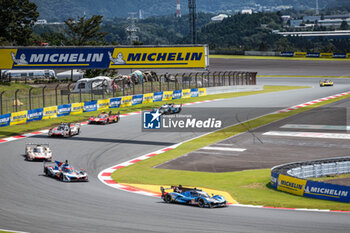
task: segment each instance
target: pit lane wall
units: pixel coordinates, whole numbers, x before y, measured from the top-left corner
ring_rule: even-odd
[[[53,106],[24,111],[23,111],[0,115],[0,127],[15,125],[35,121],[54,118],[70,115],[76,115],[85,112],[89,112],[106,109],[126,107],[146,103],[151,103],[161,101],[165,101],[177,99],[182,99],[207,95],[207,88],[195,88],[191,89],[186,89],[171,91],[166,91],[151,93],[129,96],[117,97],[101,100],[95,100],[86,102],[67,104],[57,106]]]
[[[271,186],[277,190],[301,196],[326,200],[336,201],[350,203],[350,186],[346,186],[308,180],[306,178],[327,176],[328,175],[336,175],[350,173],[350,157],[342,157],[344,158],[339,158],[320,160],[301,162],[287,164],[274,167],[271,170]]]

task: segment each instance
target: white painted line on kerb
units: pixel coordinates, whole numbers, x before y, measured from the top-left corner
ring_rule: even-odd
[[[320,125],[302,124],[287,124],[280,127],[281,128],[301,129],[310,129],[327,130],[350,130],[350,126],[340,125]]]
[[[281,131],[270,131],[265,133],[262,135],[275,136],[284,136],[297,137],[312,138],[316,138],[335,139],[350,139],[350,134],[331,133],[327,133],[309,132],[299,132]]]
[[[200,149],[208,150],[212,150],[225,151],[229,151],[242,152],[246,150],[247,149],[241,148],[235,148],[219,147],[214,147],[206,146],[208,147],[204,147]]]

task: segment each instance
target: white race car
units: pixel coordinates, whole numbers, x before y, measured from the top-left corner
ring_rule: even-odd
[[[25,159],[28,160],[34,160],[38,159],[49,161],[53,160],[52,159],[52,152],[49,147],[49,144],[40,144],[26,143],[25,150]]]
[[[80,133],[80,129],[81,125],[78,123],[72,124],[74,123],[62,123],[57,127],[49,129],[48,136],[54,136],[69,137],[74,135],[78,135]]]

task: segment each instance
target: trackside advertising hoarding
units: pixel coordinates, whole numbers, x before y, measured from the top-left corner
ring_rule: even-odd
[[[285,175],[279,174],[275,172],[271,172],[271,187],[276,189],[282,191],[290,193],[301,196],[320,199],[335,201],[344,202],[350,202],[350,186],[344,186],[327,183],[320,182],[309,180],[301,179]]]
[[[59,68],[72,69],[126,69],[149,68],[207,68],[209,65],[209,50],[207,45],[181,45],[176,46],[143,46],[127,47],[123,46],[113,47],[32,47],[6,48],[0,48],[0,69],[55,69]]]
[[[160,92],[143,94],[139,95],[109,98],[109,99],[89,101],[87,102],[67,104],[36,109],[5,114],[0,116],[0,127],[25,123],[44,119],[42,120],[53,118],[70,115],[75,115],[80,114],[84,112],[89,112],[111,108],[117,108],[131,106],[146,103],[151,103],[160,101],[164,100],[163,95],[165,96],[167,101],[168,100],[186,98],[190,96],[194,97],[198,97],[199,91],[198,88],[188,89],[173,91]],[[201,93],[206,94],[206,88],[201,88]],[[186,93],[186,95],[181,95],[181,93]]]

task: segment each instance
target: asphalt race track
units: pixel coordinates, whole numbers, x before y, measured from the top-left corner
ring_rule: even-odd
[[[8,229],[29,232],[168,232],[329,232],[348,232],[350,227],[349,213],[335,213],[248,208],[244,207],[232,207],[216,209],[204,209],[187,206],[165,204],[160,199],[130,193],[113,189],[101,183],[97,177],[98,173],[105,168],[199,135],[198,133],[151,133],[141,132],[141,123],[140,114],[120,119],[119,123],[105,126],[95,125],[82,127],[81,135],[66,139],[50,138],[40,135],[26,139],[0,144],[0,229]],[[256,95],[200,104],[199,107],[287,107],[323,97],[344,92],[350,90],[350,79],[336,79],[334,87],[320,88],[316,78],[260,78],[257,84],[294,85],[310,85],[314,88]],[[54,159],[61,160],[68,159],[73,166],[88,170],[90,183],[66,183],[44,176],[41,162],[27,162],[23,158],[25,142],[50,143]],[[213,59],[211,63],[212,69],[233,70],[254,70],[267,74],[270,66],[272,70],[270,74],[292,74],[288,63],[279,63],[277,68],[274,61],[264,61],[267,65],[263,66],[259,60],[229,60]],[[305,62],[299,62],[296,73],[308,75],[350,75],[348,61],[334,62],[316,61]],[[251,118],[265,113],[260,111],[250,114]],[[250,64],[245,67],[240,64]]]

